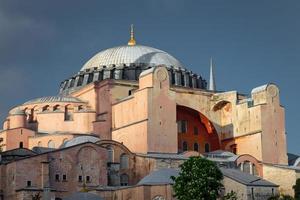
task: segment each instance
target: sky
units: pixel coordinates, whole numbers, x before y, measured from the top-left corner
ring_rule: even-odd
[[[270,82],[278,85],[280,89],[281,103],[286,108],[286,127],[288,147],[289,152],[300,154],[298,126],[300,118],[300,109],[299,105],[300,95],[299,85],[300,81],[300,0],[162,0],[111,0],[107,1],[91,0],[78,1],[72,0],[0,0],[0,121],[4,120],[10,108],[37,97],[57,95],[60,82],[68,78],[79,71],[83,64],[96,53],[107,48],[126,44],[129,37],[129,24],[134,24],[137,43],[161,49],[171,54],[179,60],[189,69],[209,79],[209,58],[213,57],[215,64],[216,85],[218,90],[236,90],[241,93],[249,94],[253,88]]]

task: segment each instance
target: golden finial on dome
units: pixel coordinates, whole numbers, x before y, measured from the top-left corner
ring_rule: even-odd
[[[131,46],[137,45],[136,44],[136,42],[134,36],[134,27],[132,23],[131,25],[130,36],[130,40],[128,41],[128,45]]]

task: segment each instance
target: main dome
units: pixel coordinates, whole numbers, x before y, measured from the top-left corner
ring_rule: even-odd
[[[98,82],[108,79],[134,81],[138,81],[141,73],[145,70],[160,65],[165,65],[169,73],[170,81],[171,85],[195,88],[206,89],[207,83],[202,77],[185,68],[176,58],[164,51],[154,48],[142,45],[137,45],[134,36],[133,26],[131,24],[130,39],[126,45],[114,47],[101,51],[95,55],[84,64],[79,72],[62,82],[61,81],[59,94],[65,96],[91,83]]]
[[[101,51],[98,53],[85,63],[81,69],[82,72],[88,69],[92,69],[96,68],[100,69],[104,66],[108,68],[111,66],[119,66],[133,64],[139,65],[142,64],[149,65],[147,66],[165,65],[170,68],[171,67],[178,69],[185,69],[181,63],[175,58],[166,52],[158,49],[146,46],[140,45],[125,45],[111,48]]]

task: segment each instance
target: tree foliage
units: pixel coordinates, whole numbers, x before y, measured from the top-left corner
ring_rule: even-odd
[[[233,191],[229,192],[231,193],[228,193],[225,195],[224,196],[222,199],[223,200],[238,200],[237,195],[237,193]]]
[[[215,163],[204,158],[198,157],[191,157],[180,166],[181,170],[178,177],[171,177],[174,181],[173,189],[178,200],[213,200],[217,199],[219,190],[223,186],[221,182],[223,178],[223,174],[218,168]]]
[[[40,194],[40,192],[37,193],[33,195],[32,196],[32,200],[40,200],[42,198]]]
[[[297,178],[296,183],[293,187],[295,195],[296,196],[294,196],[296,200],[300,200],[300,179],[298,179]]]

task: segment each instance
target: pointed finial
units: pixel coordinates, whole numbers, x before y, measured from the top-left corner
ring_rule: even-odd
[[[208,90],[213,91],[217,90],[216,89],[215,79],[213,65],[213,60],[211,56],[210,61],[210,75],[209,86]]]
[[[131,46],[137,45],[136,44],[136,42],[134,36],[134,28],[133,24],[131,24],[130,35],[130,40],[128,41],[128,45]]]

